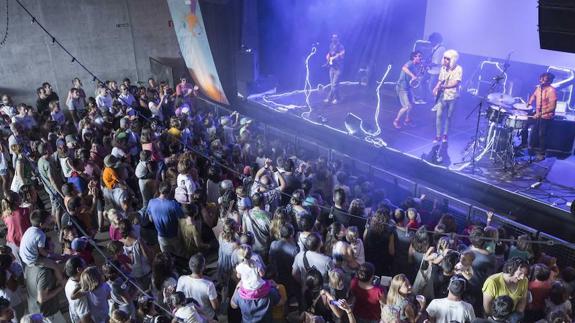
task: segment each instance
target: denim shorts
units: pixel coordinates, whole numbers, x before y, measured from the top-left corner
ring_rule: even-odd
[[[396,88],[396,92],[398,96],[400,103],[402,107],[405,107],[412,104],[413,98],[411,90],[407,89],[404,89]]]

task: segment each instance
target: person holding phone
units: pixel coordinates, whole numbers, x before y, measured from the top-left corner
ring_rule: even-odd
[[[374,276],[375,266],[369,262],[365,262],[360,265],[356,277],[352,278],[350,290],[352,295],[353,311],[354,316],[361,322],[374,322],[380,320],[381,312],[380,302],[385,302],[385,293],[383,289],[379,284],[379,277]]]

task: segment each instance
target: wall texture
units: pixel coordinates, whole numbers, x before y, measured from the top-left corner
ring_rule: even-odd
[[[78,59],[102,80],[114,79],[119,82],[125,77],[129,77],[133,83],[140,81],[146,82],[151,75],[149,57],[177,62],[182,61],[177,39],[170,23],[170,16],[167,4],[164,0],[21,0],[31,13]],[[43,82],[49,81],[60,96],[64,100],[74,77],[79,77],[83,82],[88,95],[93,95],[96,86],[91,77],[62,50],[36,25],[16,2],[10,1],[10,23],[7,43],[0,50],[0,93],[7,93],[13,96],[17,102],[34,103],[36,98],[35,90]],[[3,11],[0,15],[0,26],[3,26],[5,17]]]

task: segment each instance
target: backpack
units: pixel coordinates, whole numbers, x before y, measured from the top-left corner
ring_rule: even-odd
[[[175,192],[174,196],[175,200],[181,204],[189,204],[191,203],[186,186],[184,181],[183,181],[175,188]]]

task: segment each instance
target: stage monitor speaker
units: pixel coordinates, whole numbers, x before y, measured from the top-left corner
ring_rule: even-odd
[[[539,0],[538,16],[539,24],[539,28],[540,48],[545,49],[575,53],[575,2],[564,0]]]
[[[362,120],[358,117],[352,113],[348,113],[345,119],[344,123],[347,130],[350,135],[358,135],[361,130],[361,126]]]
[[[546,180],[551,183],[565,187],[575,187],[575,156],[571,156],[564,160],[556,160],[551,167],[546,177]]]

